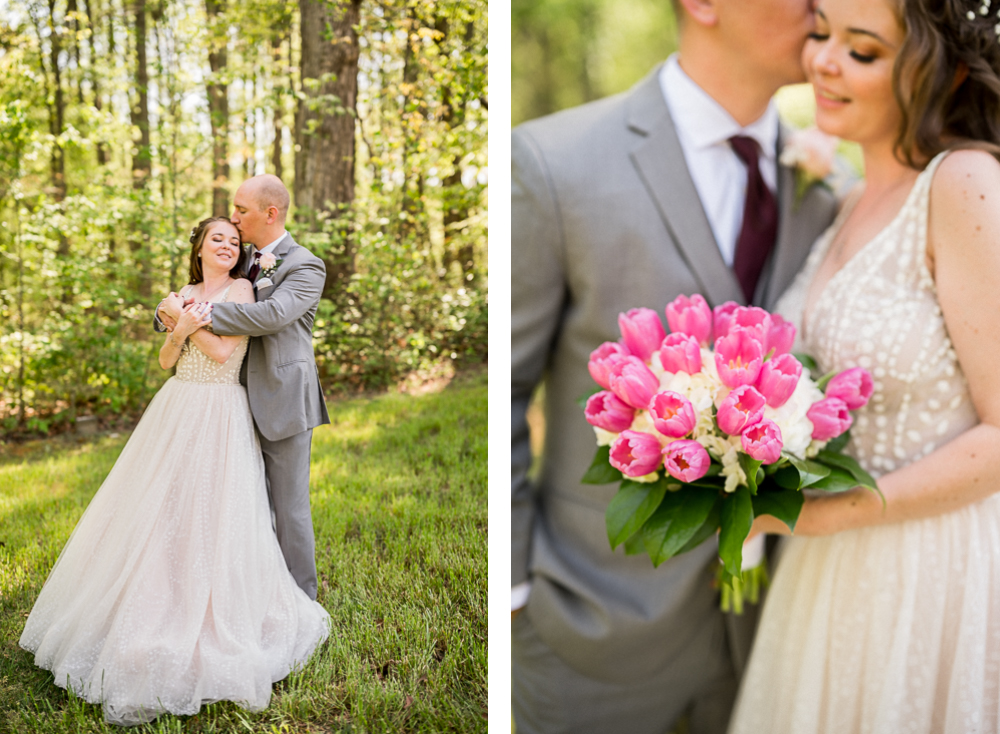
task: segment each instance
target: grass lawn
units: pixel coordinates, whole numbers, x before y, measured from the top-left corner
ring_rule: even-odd
[[[314,432],[311,489],[320,584],[318,601],[332,614],[332,635],[302,671],[275,685],[269,709],[253,715],[228,702],[212,704],[193,717],[166,716],[129,732],[267,732],[272,734],[316,732],[486,732],[487,672],[487,380],[485,372],[460,377],[442,392],[418,397],[392,394],[329,403],[332,423]],[[80,444],[53,441],[0,460],[0,732],[122,732],[104,722],[100,707],[82,702],[55,685],[51,674],[34,666],[33,656],[17,647],[24,621],[36,596],[73,527],[124,446],[127,435]]]

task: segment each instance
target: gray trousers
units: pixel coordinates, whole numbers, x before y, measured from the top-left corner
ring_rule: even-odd
[[[258,432],[264,460],[270,501],[274,514],[276,535],[288,569],[298,585],[314,601],[317,595],[317,573],[315,559],[315,541],[310,509],[309,486],[312,429],[284,439],[272,442]]]
[[[512,704],[517,734],[667,734],[680,717],[686,715],[690,734],[725,734],[737,689],[737,680],[727,650],[725,627],[721,615],[717,615],[700,629],[679,658],[692,660],[689,666],[679,660],[641,682],[616,683],[594,680],[569,667],[540,639],[527,614],[523,611],[512,621]]]

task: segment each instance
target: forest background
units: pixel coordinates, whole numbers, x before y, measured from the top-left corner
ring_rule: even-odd
[[[107,426],[133,418],[167,377],[154,362],[161,341],[151,330],[152,309],[164,294],[187,283],[190,230],[202,217],[231,214],[232,195],[242,180],[265,172],[280,175],[293,195],[288,231],[327,263],[327,279],[316,319],[314,343],[324,385],[332,392],[383,389],[414,373],[446,372],[487,359],[487,26],[484,0],[0,0],[0,438],[58,433],[90,414]]]

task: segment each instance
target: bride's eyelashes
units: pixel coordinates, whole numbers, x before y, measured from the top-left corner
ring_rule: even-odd
[[[851,57],[860,63],[865,64],[869,64],[875,61],[877,57],[874,54],[870,55],[862,54],[853,50],[848,53]]]

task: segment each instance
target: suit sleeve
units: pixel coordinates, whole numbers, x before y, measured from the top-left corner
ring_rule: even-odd
[[[542,379],[562,316],[566,287],[562,253],[563,246],[558,207],[550,176],[538,147],[526,132],[514,130],[512,137],[512,183],[511,206],[512,236],[511,321],[512,481],[511,504],[512,544],[512,587],[529,580],[528,568],[532,533],[536,510],[535,491],[527,477],[532,460],[526,413],[533,391]]]
[[[277,333],[300,318],[317,304],[320,298],[325,280],[325,266],[319,258],[310,258],[303,263],[296,265],[275,288],[274,295],[269,299],[249,304],[223,303],[215,305],[212,312],[212,328],[214,333],[221,336],[262,336]]]

